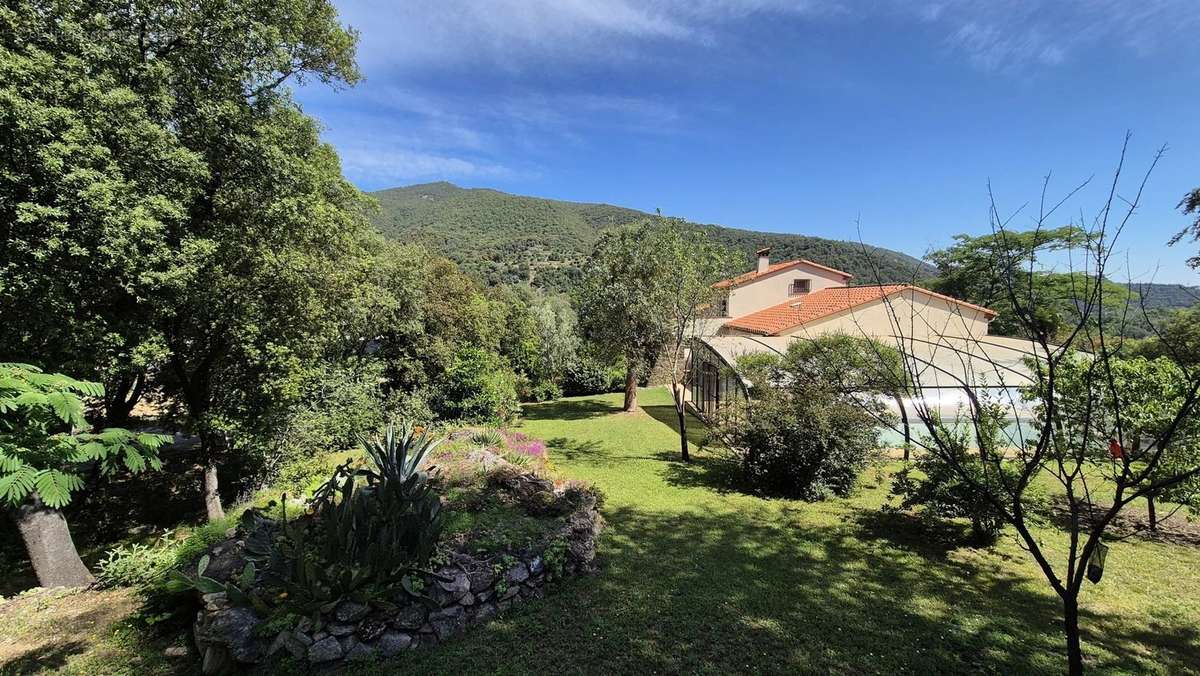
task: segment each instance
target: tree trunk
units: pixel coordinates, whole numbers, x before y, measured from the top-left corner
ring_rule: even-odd
[[[128,423],[133,409],[141,399],[145,389],[146,380],[143,374],[138,373],[131,378],[123,375],[116,383],[110,384],[106,387],[105,406],[105,426],[110,427],[124,426]]]
[[[1156,514],[1156,510],[1155,499],[1153,495],[1148,495],[1147,500],[1149,527],[1149,531],[1156,533],[1158,529]]]
[[[631,365],[627,367],[623,409],[626,412],[631,412],[637,410],[637,369],[635,365]]]
[[[203,491],[207,517],[210,522],[223,519],[225,515],[220,499],[217,469],[217,464],[215,460],[207,459],[204,468]]]
[[[899,394],[894,397],[898,407],[902,423],[904,436],[903,459],[906,462],[910,460],[911,440],[911,430],[907,412],[904,406],[902,398]]]
[[[90,585],[94,579],[78,554],[65,518],[60,510],[47,507],[35,493],[32,498],[18,507],[9,510],[18,528],[40,586],[47,587],[80,587]]]
[[[686,428],[686,410],[685,403],[683,399],[683,389],[682,385],[673,385],[672,389],[678,420],[679,433],[681,446],[681,457],[684,462],[690,462],[690,458]]]
[[[1066,636],[1068,663],[1068,675],[1073,676],[1081,676],[1083,672],[1082,652],[1079,628],[1078,603],[1077,591],[1068,590],[1063,602],[1064,608],[1064,629]]]

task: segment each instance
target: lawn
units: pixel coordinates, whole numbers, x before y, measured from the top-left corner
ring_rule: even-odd
[[[599,574],[556,584],[546,598],[526,603],[436,649],[412,652],[400,661],[357,667],[356,672],[426,674],[559,672],[564,673],[1062,673],[1057,602],[1024,551],[1008,535],[993,549],[954,547],[946,529],[933,531],[903,514],[882,511],[896,463],[869,471],[853,498],[816,503],[765,499],[729,489],[714,456],[697,447],[693,464],[680,463],[670,395],[660,388],[642,392],[643,412],[621,414],[619,394],[563,400],[526,407],[521,431],[548,440],[551,462],[562,475],[594,481],[607,495]],[[1087,587],[1082,602],[1088,666],[1096,673],[1200,672],[1200,547],[1135,540],[1113,546],[1103,584]],[[180,632],[151,632],[125,619],[137,606],[126,591],[67,595],[44,591],[0,606],[0,673],[52,668],[73,673],[195,673],[195,656],[163,654],[181,650],[188,639]],[[1051,548],[1062,536],[1048,525],[1038,532]],[[697,446],[704,431],[697,422],[691,429]]]
[[[992,550],[952,548],[908,518],[879,511],[888,494],[888,467],[871,472],[854,498],[812,504],[786,500],[768,500],[723,489],[712,457],[700,451],[694,464],[681,464],[668,392],[652,388],[641,395],[645,413],[620,414],[618,395],[571,399],[526,407],[523,431],[550,441],[552,462],[563,474],[596,482],[607,495],[601,572],[593,577],[568,581],[545,599],[528,604],[435,650],[414,653],[405,663],[374,667],[377,671],[418,673],[529,672],[688,673],[762,672],[767,673],[957,672],[1062,673],[1056,601],[1025,553],[1007,536]],[[1083,600],[1086,649],[1091,669],[1111,673],[1200,671],[1200,548],[1136,541],[1114,546],[1103,583],[1086,589]],[[1039,533],[1050,543],[1059,538],[1049,527]]]

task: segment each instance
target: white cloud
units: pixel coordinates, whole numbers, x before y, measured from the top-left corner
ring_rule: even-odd
[[[502,71],[549,70],[584,60],[618,66],[656,52],[654,48],[681,43],[713,48],[738,41],[738,21],[757,15],[772,15],[787,20],[820,20],[832,17],[865,23],[884,16],[931,25],[944,34],[945,45],[984,71],[1059,65],[1084,48],[1121,48],[1143,53],[1160,48],[1169,39],[1183,39],[1200,25],[1200,3],[1195,0],[878,0],[868,3],[863,0],[486,0],[340,0],[343,18],[363,31],[360,57],[367,69],[388,65],[417,69],[475,66]]]
[[[1024,71],[1037,67],[1056,66],[1077,57],[1087,49],[1123,50],[1143,55],[1183,38],[1200,26],[1200,3],[1192,0],[959,0],[938,0],[913,5],[917,18],[945,30],[947,47],[965,55],[971,63],[986,71]]]
[[[367,65],[383,63],[411,66],[449,66],[474,63],[511,69],[554,66],[561,59],[577,60],[587,58],[621,59],[631,57],[659,41],[712,44],[725,22],[761,13],[802,15],[833,11],[841,5],[834,0],[488,0],[484,3],[477,0],[343,0],[338,3],[343,19],[362,30],[361,58]]]
[[[528,172],[520,172],[504,165],[457,156],[419,152],[397,147],[369,147],[359,146],[339,149],[346,174],[357,183],[374,186],[391,185],[427,179],[469,178],[474,179],[509,179],[528,175]]]

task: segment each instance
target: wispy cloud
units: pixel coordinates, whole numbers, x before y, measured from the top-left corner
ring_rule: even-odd
[[[930,24],[943,33],[945,44],[979,68],[990,71],[1060,64],[1084,48],[1117,48],[1142,53],[1156,49],[1172,38],[1183,38],[1200,26],[1200,5],[1194,0],[878,0],[870,4],[851,0],[489,0],[483,3],[476,0],[345,0],[339,3],[344,19],[364,30],[360,57],[368,67],[388,64],[415,70],[473,66],[510,71],[551,69],[586,61],[615,65],[663,54],[662,45],[682,44],[716,48],[747,38],[737,35],[739,20],[760,16],[774,16],[786,20],[817,21],[829,18],[865,22],[885,16]]]
[[[627,59],[648,51],[657,41],[716,44],[725,22],[763,13],[801,15],[838,11],[842,4],[834,0],[490,0],[481,3],[476,0],[347,0],[338,3],[344,19],[364,29],[361,55],[366,63],[388,63],[413,67],[446,67],[473,63],[512,69],[549,67],[562,62],[593,58]]]
[[[344,169],[349,179],[367,187],[381,187],[429,179],[500,179],[529,178],[534,172],[516,170],[504,165],[466,157],[418,152],[394,147],[359,146],[339,148]]]
[[[938,27],[945,32],[945,43],[952,51],[963,54],[974,65],[986,71],[1027,71],[1032,68],[1057,66],[1078,57],[1088,49],[1121,50],[1143,56],[1185,37],[1200,27],[1200,3],[1191,0],[959,0],[930,0],[908,6],[918,19]]]

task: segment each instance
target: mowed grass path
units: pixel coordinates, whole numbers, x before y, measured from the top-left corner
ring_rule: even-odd
[[[764,499],[722,489],[712,476],[714,464],[704,453],[692,466],[680,463],[668,392],[652,388],[642,393],[643,413],[619,413],[619,395],[572,399],[527,407],[523,431],[549,440],[553,464],[566,475],[596,482],[607,495],[600,573],[557,585],[547,598],[527,604],[435,650],[414,652],[401,661],[366,669],[395,673],[887,673],[1062,673],[1057,603],[1026,554],[1007,536],[995,549],[950,548],[909,518],[881,513],[890,482],[887,470],[872,471],[854,498],[817,503]],[[1200,672],[1200,550],[1138,541],[1114,546],[1103,583],[1085,590],[1084,607],[1088,664],[1098,672]]]

